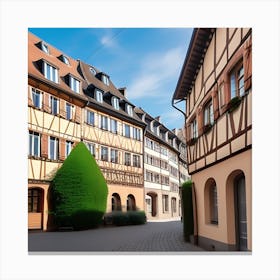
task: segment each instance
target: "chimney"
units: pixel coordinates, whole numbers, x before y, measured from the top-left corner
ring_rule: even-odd
[[[121,94],[125,97],[126,97],[126,87],[123,87],[118,89]]]
[[[161,122],[160,116],[158,116],[154,118],[156,119],[154,120],[158,120],[156,121]]]

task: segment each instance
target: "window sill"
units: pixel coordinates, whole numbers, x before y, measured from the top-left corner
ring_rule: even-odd
[[[214,125],[215,124],[208,124],[204,125],[203,129],[203,133],[207,134],[209,131],[210,133],[210,131]]]
[[[230,113],[234,111],[238,108],[241,103],[242,97],[237,96],[233,98],[232,98],[228,104],[227,109],[228,112]]]
[[[187,143],[187,145],[193,145],[197,142],[197,138],[191,138]]]

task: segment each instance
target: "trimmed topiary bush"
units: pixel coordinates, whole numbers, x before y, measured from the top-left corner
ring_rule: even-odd
[[[57,227],[71,227],[74,229],[83,229],[92,228],[102,223],[102,218],[106,210],[108,188],[104,177],[94,158],[90,153],[84,143],[80,142],[72,151],[56,174],[51,184],[49,195],[49,197],[51,208],[54,218],[54,222]]]
[[[183,225],[184,237],[186,241],[190,241],[190,235],[193,235],[194,231],[193,209],[192,196],[192,182],[193,181],[189,180],[185,182],[184,182],[182,186],[182,192],[183,212]]]
[[[129,224],[134,225],[138,225],[147,223],[146,222],[146,215],[144,211],[128,211],[127,214],[129,218]]]
[[[128,225],[138,225],[145,224],[146,222],[146,215],[144,211],[129,211],[125,212],[119,211],[112,211],[114,212],[106,213],[104,217],[104,221],[105,225],[125,226]]]

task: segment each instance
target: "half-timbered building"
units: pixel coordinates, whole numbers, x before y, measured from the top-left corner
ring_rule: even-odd
[[[108,75],[85,63],[71,58],[29,32],[28,37],[28,120],[29,146],[28,159],[28,229],[48,229],[48,206],[47,195],[50,182],[57,171],[76,143],[84,141],[100,167],[107,181],[109,190],[107,211],[118,210],[134,210],[139,209],[144,210],[143,153],[143,132],[145,125],[134,112],[134,107],[125,96],[125,88],[117,89],[111,81]]]
[[[193,182],[193,198],[195,227],[194,240],[201,246],[209,250],[252,250],[252,111],[252,32],[250,28],[195,28],[193,34],[172,101],[174,106],[181,101],[185,102],[187,153],[188,170]]]
[[[147,125],[144,137],[144,186],[147,218],[151,220],[175,218],[181,216],[181,202],[179,193],[180,179],[180,166],[181,162],[180,157],[180,152],[182,143],[172,130],[171,131],[162,124],[159,117],[154,118],[143,110],[142,108],[136,108],[136,112],[142,120]],[[187,177],[187,170],[185,169],[184,176]]]

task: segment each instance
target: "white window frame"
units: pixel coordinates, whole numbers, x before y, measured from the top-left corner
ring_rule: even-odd
[[[68,57],[64,55],[61,55],[61,59],[63,63],[64,62],[66,65],[70,65],[70,63]]]
[[[124,155],[124,165],[129,166],[131,166],[131,153],[125,152]]]
[[[108,147],[102,146],[101,147],[100,159],[103,161],[108,161],[109,159],[109,151]]]
[[[105,85],[109,86],[109,80],[108,76],[104,75],[103,73],[101,78],[102,80],[102,81]]]
[[[110,158],[112,163],[118,163],[119,161],[118,152],[119,151],[115,149],[111,149],[110,154]]]
[[[32,87],[31,90],[31,97],[33,104],[36,108],[41,109],[42,107],[43,93],[39,90],[35,88]],[[36,96],[38,93],[39,97],[39,105],[38,107],[35,103],[34,97],[34,93]]]
[[[118,124],[117,120],[113,119],[110,119],[110,131],[115,134],[119,133],[118,132]]]
[[[72,76],[73,75],[69,75],[69,85],[72,91],[77,92],[75,93],[80,93],[80,81]]]
[[[59,99],[55,97],[50,95],[49,100],[49,105],[51,110],[51,114],[56,115],[60,114],[59,113]],[[57,105],[56,109],[57,108],[56,112],[54,112],[54,105],[55,101]]]
[[[95,157],[95,145],[93,143],[85,142],[86,145],[88,149],[91,154],[91,155]]]
[[[131,138],[131,128],[128,124],[124,124],[123,129],[123,135],[127,138]],[[129,132],[129,135],[127,135],[127,132]]]
[[[41,135],[39,133],[31,131],[29,131],[29,155],[31,156],[40,157],[41,147]],[[35,139],[37,140],[38,146],[37,151],[35,151]]]
[[[213,125],[214,123],[214,117],[213,108],[213,104],[212,100],[206,104],[204,108],[204,123],[205,127],[207,125]]]
[[[198,136],[197,124],[197,120],[195,118],[191,123],[191,137],[192,139],[196,139]]]
[[[67,120],[71,120],[73,119],[74,111],[74,106],[67,102],[65,102],[65,112],[66,116],[65,114]],[[70,114],[69,116],[67,115]]]
[[[53,82],[58,83],[58,69],[45,61],[43,61],[43,73],[45,78]],[[50,76],[48,76],[48,72],[47,70],[48,66],[50,69],[50,73],[49,71]]]
[[[101,90],[97,89],[95,91],[95,98],[97,102],[102,103],[103,103],[103,92]]]
[[[119,110],[120,106],[119,108],[119,99],[117,97],[113,96],[112,99],[112,107],[113,105],[114,109]]]
[[[46,53],[49,54],[49,49],[47,44],[43,41],[41,41],[41,50]]]
[[[65,148],[65,156],[68,157],[72,150],[74,142],[67,140],[66,139]]]
[[[133,116],[133,109],[131,105],[127,104],[126,105],[126,112],[127,112],[129,116]]]
[[[90,125],[94,126],[95,117],[94,112],[90,111],[91,110],[86,110],[86,123]],[[91,123],[91,116],[93,117],[93,121]]]
[[[108,131],[109,127],[109,122],[108,124],[109,118],[107,116],[101,115],[100,120],[100,127],[103,131],[104,130]]]
[[[59,139],[57,137],[49,136],[49,141],[48,154],[48,158],[52,160],[58,160],[59,156]],[[53,152],[53,156],[52,154],[51,147],[52,147],[51,143],[54,143],[53,150],[54,148]]]

